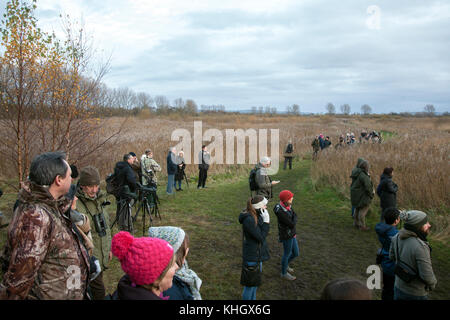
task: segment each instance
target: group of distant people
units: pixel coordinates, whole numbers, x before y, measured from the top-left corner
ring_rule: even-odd
[[[401,212],[397,207],[396,195],[398,191],[398,185],[392,180],[394,168],[386,167],[381,174],[379,183],[376,189],[376,193],[379,197],[381,210],[380,217],[380,222],[376,225],[375,230],[382,247],[380,253],[381,259],[380,263],[383,271],[383,279],[382,300],[427,300],[428,293],[436,286],[437,281],[433,272],[431,260],[431,248],[427,240],[431,227],[426,213],[416,210],[412,210]],[[369,230],[365,222],[365,218],[369,210],[370,205],[374,197],[375,191],[370,174],[368,161],[360,157],[350,176],[352,180],[350,191],[352,208],[353,226],[358,229],[364,231]],[[400,231],[396,228],[402,219],[404,226]],[[408,271],[409,278],[402,273],[403,268]]]

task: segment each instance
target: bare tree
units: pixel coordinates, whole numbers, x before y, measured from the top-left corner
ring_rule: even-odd
[[[300,109],[299,105],[295,104],[292,105],[292,109],[291,109],[293,114],[295,115],[299,115],[300,113]]]
[[[154,102],[153,99],[148,93],[144,92],[141,92],[136,95],[136,106],[141,109],[148,108],[152,108]]]
[[[333,103],[329,102],[328,104],[327,102],[326,109],[328,114],[335,114],[336,110],[335,111],[335,107]]]
[[[341,112],[346,115],[350,114],[351,108],[349,104],[344,104],[340,106]]]
[[[424,107],[424,111],[429,114],[432,115],[436,114],[435,113],[435,108],[433,104],[428,104]]]
[[[365,104],[361,106],[361,110],[364,115],[367,115],[371,113],[372,112],[372,108],[367,104]]]
[[[185,105],[186,112],[190,114],[196,114],[198,113],[198,109],[197,105],[194,100],[190,99],[187,99]]]
[[[183,99],[182,98],[178,98],[174,100],[174,107],[178,110],[176,111],[183,112],[185,107],[185,103]]]

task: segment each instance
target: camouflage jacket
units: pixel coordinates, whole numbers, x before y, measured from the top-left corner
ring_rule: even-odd
[[[146,176],[147,176],[152,179],[156,184],[157,181],[156,172],[160,172],[161,168],[159,164],[152,158],[146,156],[142,158],[141,168],[142,170],[142,184],[147,186],[148,182]]]
[[[34,299],[57,300],[82,300],[85,296],[89,274],[89,262],[88,253],[81,243],[73,227],[72,223],[66,215],[71,204],[70,200],[64,197],[58,200],[54,199],[47,189],[29,182],[24,182],[19,193],[19,205],[15,211],[7,232],[7,239],[2,258],[3,281],[0,285],[0,299]]]
[[[102,192],[98,192],[97,197],[94,199],[89,197],[78,187],[76,196],[78,197],[77,206],[77,211],[78,211],[88,216],[91,223],[91,230],[94,247],[93,254],[102,264],[102,270],[104,270],[108,267],[109,261],[109,253],[111,249],[111,232],[108,212],[101,207],[102,202],[106,200],[106,194]],[[95,221],[101,221],[93,216],[102,215],[105,223],[104,229]]]

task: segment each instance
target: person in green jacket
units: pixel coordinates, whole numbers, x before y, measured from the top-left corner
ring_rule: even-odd
[[[394,300],[427,300],[429,292],[436,288],[437,280],[433,271],[431,257],[431,248],[426,237],[429,235],[431,227],[426,213],[416,210],[410,210],[403,214],[404,226],[397,235],[392,238],[389,255],[391,260],[396,263],[401,262],[408,265],[415,272],[417,276],[409,282],[403,281],[396,273],[394,288]]]
[[[81,171],[76,195],[78,199],[77,204],[77,211],[88,216],[91,222],[92,237],[94,246],[94,255],[100,262],[102,271],[90,284],[91,289],[94,300],[102,300],[106,297],[106,292],[103,280],[103,271],[107,269],[112,256],[111,249],[111,233],[109,215],[104,209],[108,203],[106,199],[106,194],[100,191],[99,187],[100,183],[100,176],[98,170],[92,166],[86,166]]]
[[[374,196],[374,191],[373,184],[370,177],[369,172],[369,163],[365,160],[361,158],[358,161],[357,167],[353,169],[351,174],[352,182],[350,189],[352,206],[355,207],[354,220],[354,226],[360,230],[366,231],[368,229],[365,224],[365,217],[369,209],[369,207]]]

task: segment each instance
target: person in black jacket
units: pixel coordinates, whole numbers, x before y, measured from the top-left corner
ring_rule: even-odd
[[[394,168],[390,167],[386,167],[380,177],[380,182],[377,188],[377,194],[380,198],[381,216],[379,221],[384,221],[383,211],[387,208],[392,208],[390,207],[397,208],[396,198],[396,194],[398,190],[397,184],[392,181],[393,173]]]
[[[181,188],[182,182],[185,176],[185,171],[186,166],[184,158],[184,152],[180,150],[179,154],[176,159],[177,169],[177,171],[175,175],[175,181],[174,186],[176,191],[182,191],[183,189]],[[176,185],[178,181],[178,189]]]
[[[117,162],[114,170],[114,174],[117,180],[117,183],[120,187],[119,195],[116,199],[117,206],[116,217],[118,217],[119,230],[132,231],[133,227],[132,225],[131,218],[126,215],[121,213],[125,212],[125,208],[132,199],[136,199],[136,191],[137,187],[135,174],[131,166],[134,160],[133,156],[129,154],[125,154],[122,162]]]
[[[270,227],[270,217],[267,208],[267,204],[268,200],[262,196],[257,195],[252,198],[249,198],[247,202],[247,208],[240,213],[239,217],[239,221],[242,225],[243,229],[243,263],[250,266],[260,265],[260,270],[262,273],[262,262],[270,259],[270,256],[266,240]],[[244,286],[242,297],[243,300],[256,300],[256,296],[257,286],[251,287]]]
[[[281,277],[287,280],[294,280],[297,278],[290,274],[295,271],[288,264],[299,255],[299,250],[296,235],[296,230],[297,216],[292,207],[293,193],[288,190],[282,190],[279,196],[281,202],[274,207],[274,212],[278,219],[279,241],[283,243],[283,249],[284,251],[281,263]]]
[[[174,194],[173,189],[175,182],[175,175],[177,171],[176,156],[176,148],[172,146],[169,150],[167,157],[167,165],[168,181],[166,190],[167,194],[171,195]]]

